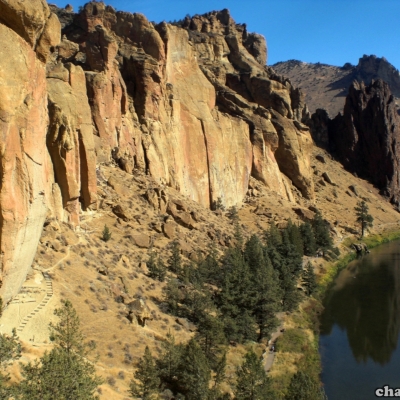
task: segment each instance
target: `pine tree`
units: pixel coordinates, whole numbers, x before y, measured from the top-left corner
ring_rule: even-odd
[[[209,313],[204,313],[199,321],[198,327],[198,331],[196,335],[196,339],[200,345],[201,348],[208,360],[210,367],[214,369],[216,366],[224,345],[226,344],[226,340],[223,329],[223,324],[220,318],[216,317]]]
[[[140,360],[136,371],[134,375],[135,380],[130,381],[130,393],[133,398],[140,397],[144,400],[152,400],[157,398],[158,389],[160,384],[160,380],[158,376],[158,373],[155,362],[147,345],[146,345],[144,356]]]
[[[303,271],[302,281],[307,295],[310,296],[313,294],[317,286],[315,273],[312,265],[309,261],[306,267]]]
[[[314,256],[317,250],[316,245],[314,234],[311,224],[308,222],[304,222],[300,227],[300,232],[302,236],[303,243],[304,249],[304,254],[308,256]]]
[[[326,400],[326,397],[317,378],[307,373],[302,371],[298,371],[292,378],[289,386],[288,391],[284,399],[287,400]]]
[[[236,206],[232,206],[229,211],[229,217],[231,220],[233,224],[234,228],[234,236],[236,243],[236,247],[241,250],[243,246],[243,236],[242,229],[240,225],[240,220],[238,212]]]
[[[227,251],[222,260],[223,267],[222,270],[222,280],[221,289],[218,295],[217,303],[223,316],[225,334],[229,340],[236,340],[240,342],[244,340],[252,340],[256,337],[255,328],[255,321],[251,314],[254,308],[255,300],[253,296],[251,277],[250,270],[241,253],[241,250],[236,247]]]
[[[251,349],[245,356],[243,364],[237,371],[237,383],[235,391],[235,400],[264,400],[268,399],[268,385],[265,371],[261,361],[257,355]]]
[[[11,336],[6,334],[0,334],[0,399],[7,399],[12,396],[15,392],[15,386],[9,385],[10,378],[9,374],[5,372],[5,368],[11,363],[20,358],[21,354],[21,345],[18,337],[14,328]],[[0,314],[1,316],[2,300],[0,297]]]
[[[192,338],[186,345],[183,350],[178,371],[178,382],[180,387],[180,391],[184,394],[186,400],[207,400],[209,392],[209,383],[211,376],[211,371],[207,360],[198,343]]]
[[[153,279],[156,279],[162,282],[165,280],[166,274],[166,268],[160,256],[159,255],[157,259],[157,255],[155,251],[150,251],[150,255],[149,259],[146,264],[149,272],[149,277]]]
[[[251,288],[253,292],[252,296],[254,300],[252,312],[259,328],[258,341],[266,336],[277,326],[278,322],[275,314],[279,308],[280,297],[281,293],[279,287],[278,277],[273,268],[268,256],[264,251],[262,244],[257,236],[253,235],[246,244],[245,249],[244,256],[249,266],[251,274]]]
[[[164,298],[170,312],[175,315],[178,315],[179,308],[178,304],[181,298],[181,291],[179,290],[178,283],[176,279],[170,278],[168,281],[167,285],[163,288]]]
[[[265,233],[265,239],[269,248],[278,248],[278,247],[282,242],[282,237],[280,232],[277,226],[273,223],[272,223],[269,230]]]
[[[172,246],[171,249],[172,253],[168,260],[167,264],[170,270],[175,273],[177,274],[181,274],[182,272],[182,263],[181,252],[180,248],[179,243],[176,239],[172,242]]]
[[[80,322],[72,303],[68,300],[63,302],[62,307],[55,310],[54,314],[60,319],[57,324],[50,323],[50,337],[56,346],[50,352],[45,354],[39,361],[22,366],[22,374],[24,378],[19,387],[21,399],[26,400],[48,400],[52,399],[73,400],[77,399],[86,400],[98,399],[98,396],[94,395],[94,391],[102,382],[100,378],[95,375],[95,368],[86,358],[88,352],[84,342],[84,337],[80,329]]]
[[[286,230],[288,233],[289,240],[292,245],[294,245],[296,249],[300,256],[303,256],[304,252],[304,246],[302,236],[300,230],[298,226],[292,223],[291,219],[289,219],[288,224],[286,228]]]
[[[317,247],[317,248],[330,249],[332,246],[332,240],[329,233],[329,228],[327,224],[322,217],[321,212],[317,211],[312,221],[312,226]]]
[[[358,202],[356,207],[355,208],[357,219],[356,219],[359,224],[360,222],[361,230],[361,238],[362,236],[363,238],[365,229],[369,229],[368,228],[373,226],[373,217],[368,213],[369,209],[368,206],[364,200]]]
[[[104,228],[102,232],[102,240],[106,242],[110,240],[112,235],[109,230],[108,226],[106,225],[104,225]]]
[[[147,266],[148,272],[148,276],[153,279],[157,279],[158,275],[157,256],[155,251],[151,250],[149,254],[150,255],[149,259],[146,264]]]
[[[168,333],[165,341],[161,343],[162,351],[160,357],[157,361],[157,368],[159,372],[159,376],[163,382],[167,383],[171,388],[175,388],[177,380],[180,359],[182,351],[182,346],[176,345],[174,336]]]

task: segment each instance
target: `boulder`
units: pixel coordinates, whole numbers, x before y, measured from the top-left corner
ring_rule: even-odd
[[[112,208],[113,213],[118,217],[122,219],[123,221],[127,222],[133,219],[132,213],[128,209],[125,205],[118,204]]]
[[[127,304],[128,314],[128,319],[132,320],[136,319],[139,325],[143,327],[146,325],[146,320],[151,320],[153,319],[149,308],[146,304],[144,300],[145,299],[139,298]]]

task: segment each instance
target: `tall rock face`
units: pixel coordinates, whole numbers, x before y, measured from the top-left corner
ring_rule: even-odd
[[[285,79],[266,66],[267,52],[265,39],[260,35],[248,33],[245,25],[235,24],[227,10],[186,19],[176,26],[165,23],[153,25],[143,15],[118,12],[100,2],[87,3],[79,14],[47,4],[44,0],[21,1],[0,0],[0,124],[2,137],[0,159],[1,186],[0,197],[1,296],[7,302],[18,292],[31,265],[45,219],[51,218],[78,226],[82,210],[97,210],[96,163],[116,161],[128,174],[142,169],[160,183],[171,186],[209,208],[219,199],[227,207],[241,203],[247,192],[251,175],[282,196],[294,201],[294,188],[308,198],[313,198],[313,184],[309,158],[312,144],[309,129],[300,122],[306,109],[301,93]]]
[[[110,149],[117,147],[117,160],[126,169],[143,168],[161,183],[174,187],[209,208],[219,197],[227,207],[241,202],[247,191],[249,177],[252,175],[283,196],[291,198],[292,182],[307,198],[314,196],[309,161],[311,141],[309,131],[296,116],[304,105],[298,100],[299,95],[289,82],[277,76],[265,66],[267,55],[265,39],[259,35],[248,33],[244,25],[235,24],[227,10],[184,19],[177,27],[164,23],[154,26],[143,15],[117,12],[101,3],[90,3],[63,29],[69,41],[79,44],[79,52],[72,62],[82,65],[85,70],[89,97],[96,132],[97,154],[104,161],[111,154]]]
[[[0,131],[1,135],[0,162],[1,183],[0,202],[1,282],[1,295],[6,302],[18,292],[26,276],[26,272],[33,260],[47,212],[51,193],[52,170],[46,149],[46,132],[48,123],[46,81],[46,67],[39,59],[33,48],[46,24],[46,20],[50,12],[42,13],[42,8],[29,7],[25,14],[16,8],[19,3],[7,2],[0,2],[0,20],[8,16],[9,27],[0,22]],[[25,25],[23,18],[30,11],[38,18]]]
[[[95,204],[96,200],[95,160],[91,111],[89,106],[84,74],[82,69],[73,65],[64,65],[61,59],[57,60],[57,49],[61,36],[61,25],[56,15],[51,12],[45,1],[35,0],[30,2],[0,1],[0,129],[2,137],[0,159],[1,169],[0,213],[1,281],[0,295],[6,303],[18,292],[32,263],[46,217],[53,216],[62,221],[78,224],[81,205],[86,208]]]
[[[346,168],[369,180],[381,189],[382,193],[390,198],[391,202],[399,205],[400,183],[399,177],[400,155],[400,119],[397,113],[394,98],[387,83],[381,80],[376,80],[366,87],[363,83],[355,82],[350,86],[344,109],[344,115],[340,114],[332,120],[324,120],[323,125],[328,127],[329,146],[334,155],[341,161]]]

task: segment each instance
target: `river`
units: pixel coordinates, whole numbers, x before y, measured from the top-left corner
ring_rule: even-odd
[[[399,343],[400,321],[400,240],[374,248],[370,254],[353,261],[339,273],[332,288],[327,293],[324,303],[325,309],[321,317],[320,351],[323,369],[322,380],[329,400],[363,400],[376,399],[375,390],[386,385],[393,389],[400,388],[400,348]]]

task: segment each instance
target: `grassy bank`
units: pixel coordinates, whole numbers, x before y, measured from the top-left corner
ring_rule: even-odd
[[[323,308],[322,302],[327,291],[340,271],[356,258],[356,253],[349,247],[354,243],[365,243],[370,249],[400,238],[400,230],[393,230],[365,237],[361,240],[356,238],[347,238],[341,245],[341,257],[333,262],[326,261],[318,277],[318,287],[313,297],[304,299],[296,312],[286,316],[285,321],[285,333],[278,338],[276,345],[276,357],[270,373],[274,398],[283,400],[293,376],[299,370],[306,372],[308,376],[318,379],[321,372],[321,364],[318,345],[319,339],[319,318]]]

